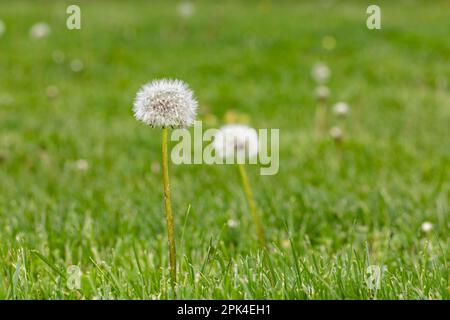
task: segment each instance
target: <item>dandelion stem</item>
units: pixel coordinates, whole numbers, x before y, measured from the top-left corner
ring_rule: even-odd
[[[316,133],[318,137],[322,137],[324,133],[325,131],[326,133],[327,121],[327,105],[325,101],[319,101],[317,106],[316,113]]]
[[[171,281],[172,287],[175,293],[176,274],[177,276],[176,267],[176,252],[174,236],[174,226],[172,209],[171,200],[171,196],[169,179],[168,160],[168,130],[165,126],[162,129],[162,163],[163,179],[164,191],[165,209],[167,224],[167,228],[169,251],[169,258],[171,277]]]
[[[266,242],[264,233],[261,221],[257,211],[256,204],[253,197],[248,178],[244,164],[238,164],[240,174],[243,186],[244,192],[246,196],[247,200],[256,228],[258,238],[261,243],[265,246]]]

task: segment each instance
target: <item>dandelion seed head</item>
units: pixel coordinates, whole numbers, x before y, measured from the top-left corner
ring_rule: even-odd
[[[228,227],[232,229],[234,229],[238,227],[239,226],[239,222],[237,220],[233,219],[229,219],[227,222]]]
[[[70,63],[70,68],[72,71],[77,73],[82,71],[84,69],[84,65],[82,61],[79,59],[73,59]]]
[[[195,8],[192,2],[188,1],[182,1],[184,2],[180,2],[177,6],[177,13],[180,17],[184,18],[188,18],[192,17],[195,11]]]
[[[47,23],[43,22],[40,22],[33,25],[30,30],[30,36],[35,39],[39,39],[47,37],[50,33],[51,31],[50,27]]]
[[[80,160],[75,161],[75,167],[76,169],[81,171],[85,171],[89,169],[89,164],[87,160],[83,159],[78,159]]]
[[[331,75],[331,72],[327,65],[323,63],[319,62],[314,65],[311,72],[312,76],[316,82],[320,84],[325,83],[328,81]]]
[[[148,125],[158,127],[186,127],[192,125],[195,119],[198,104],[192,92],[186,83],[180,80],[172,79],[164,79],[160,80],[156,80],[144,85],[137,93],[134,103],[133,109],[135,118],[143,122]]]
[[[0,37],[5,33],[6,29],[5,23],[1,20],[0,21]]]
[[[340,127],[335,126],[330,129],[330,135],[333,139],[338,140],[342,139],[343,135],[343,133]]]
[[[347,103],[343,102],[338,102],[333,106],[333,110],[334,114],[338,116],[343,117],[347,116],[349,112],[349,107]]]
[[[235,155],[238,157],[247,157],[251,158],[256,156],[258,152],[258,138],[256,130],[245,125],[224,125],[215,136],[213,144],[218,156],[224,158],[234,157]]]
[[[329,97],[330,93],[330,91],[328,87],[323,85],[319,85],[321,86],[316,87],[315,92],[316,97],[321,100],[325,100]]]
[[[421,229],[422,231],[426,233],[430,232],[431,230],[432,232],[433,227],[434,227],[432,223],[427,221],[423,223],[422,222]]]

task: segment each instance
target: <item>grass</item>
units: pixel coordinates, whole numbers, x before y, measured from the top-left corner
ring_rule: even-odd
[[[170,165],[179,267],[177,297],[192,299],[450,299],[448,270],[450,169],[449,152],[450,93],[443,80],[449,82],[448,1],[381,1],[382,30],[372,32],[365,27],[366,5],[356,1],[337,2],[327,1],[229,1],[219,4],[198,0],[195,15],[190,21],[180,21],[175,14],[176,2],[82,1],[82,31],[70,31],[65,28],[66,3],[58,1],[24,1],[0,2],[0,17],[8,27],[0,42],[0,299],[171,299],[173,295],[170,284],[160,167],[160,131],[150,129],[134,120],[130,109],[136,92],[143,83],[157,77],[177,77],[189,83],[200,99],[200,118],[209,127],[219,127],[232,109],[256,128],[280,128],[280,172],[273,176],[260,176],[257,166],[248,166],[248,173],[265,228],[269,248],[266,252],[259,247],[236,169],[230,166]],[[333,73],[330,83],[331,101],[346,100],[351,106],[341,161],[330,138],[314,139],[314,85],[309,71],[316,61],[326,61]],[[33,42],[28,35],[31,24],[47,20],[53,31],[48,38]],[[384,268],[378,289],[369,286],[367,268],[373,264]],[[77,265],[82,273],[80,289],[70,289],[68,267]],[[333,51],[322,49],[321,40],[328,34],[338,41]],[[85,62],[83,72],[71,73],[68,61],[78,58]],[[44,92],[48,85],[58,85],[59,96],[49,100]],[[64,51],[66,62],[56,65],[51,57],[54,50]],[[435,227],[428,233],[421,232],[421,223],[431,221]],[[227,225],[229,218],[240,222],[235,229]]]

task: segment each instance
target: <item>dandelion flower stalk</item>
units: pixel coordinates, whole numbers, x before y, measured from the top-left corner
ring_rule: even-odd
[[[258,238],[262,245],[266,245],[266,241],[260,217],[258,213],[255,200],[254,200],[250,185],[245,166],[244,164],[238,164],[239,171],[244,191],[252,217],[254,221]]]
[[[177,276],[176,265],[176,250],[174,234],[174,223],[171,200],[171,194],[169,177],[168,162],[168,130],[165,126],[162,130],[162,165],[163,177],[164,195],[165,209],[167,228],[169,251],[169,258],[171,278],[172,285],[174,288],[176,281]]]
[[[218,156],[226,159],[228,164],[228,160],[236,160],[244,191],[252,218],[255,224],[257,236],[260,242],[265,246],[266,242],[263,227],[251,189],[245,166],[246,159],[250,160],[255,158],[258,152],[258,138],[256,130],[245,125],[230,124],[222,127],[216,135],[214,139],[214,148]]]
[[[143,86],[138,92],[135,99],[133,109],[135,118],[152,127],[162,127],[162,163],[164,200],[167,228],[169,255],[169,263],[171,282],[175,297],[177,295],[175,290],[177,274],[175,234],[174,219],[172,209],[170,183],[169,179],[168,134],[168,127],[186,127],[192,125],[195,118],[197,106],[197,102],[192,92],[186,84],[179,80],[164,79],[151,82]]]

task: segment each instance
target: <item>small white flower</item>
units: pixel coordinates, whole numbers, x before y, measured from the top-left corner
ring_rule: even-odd
[[[427,233],[431,231],[432,231],[433,227],[434,227],[432,223],[427,221],[423,223],[422,222],[421,228],[423,232]]]
[[[239,226],[239,222],[237,220],[233,219],[229,219],[227,222],[228,227],[232,229],[237,228]]]
[[[321,86],[316,87],[315,92],[316,97],[321,100],[324,100],[328,98],[330,94],[330,91],[328,87],[323,85],[319,85]]]
[[[143,122],[148,125],[158,127],[186,127],[192,125],[195,119],[197,107],[198,104],[192,92],[186,83],[179,80],[164,79],[160,80],[156,80],[144,85],[138,92],[135,99],[133,109],[135,118]]]
[[[312,76],[318,84],[319,83],[324,83],[328,81],[330,77],[331,73],[331,72],[327,65],[323,63],[319,62],[314,65],[312,69]]]
[[[59,64],[63,63],[65,59],[65,53],[59,50],[54,50],[52,54],[52,58],[55,63]]]
[[[258,152],[258,138],[256,130],[245,125],[224,125],[214,137],[213,145],[219,157],[226,158],[232,158],[236,155],[238,158],[243,158],[247,157],[251,158],[256,156]]]
[[[343,102],[338,102],[333,106],[333,110],[334,114],[338,116],[343,117],[347,116],[349,112],[349,107],[347,103]]]
[[[82,71],[84,69],[84,65],[82,61],[79,59],[75,59],[70,62],[70,67],[72,71],[77,73]]]
[[[330,134],[332,138],[336,140],[340,140],[342,138],[343,134],[343,133],[340,127],[335,126],[330,129]]]
[[[188,1],[182,1],[184,2],[180,2],[177,6],[177,12],[180,17],[185,18],[189,18],[193,16],[195,9],[193,3],[192,3]]]
[[[75,168],[81,171],[85,171],[89,169],[89,164],[87,160],[83,159],[80,159],[75,162]]]
[[[33,25],[30,30],[30,36],[35,39],[40,39],[45,37],[49,35],[51,30],[49,25],[47,23],[43,22],[40,22]]]
[[[1,20],[0,21],[0,37],[5,33],[6,29],[5,23]]]

